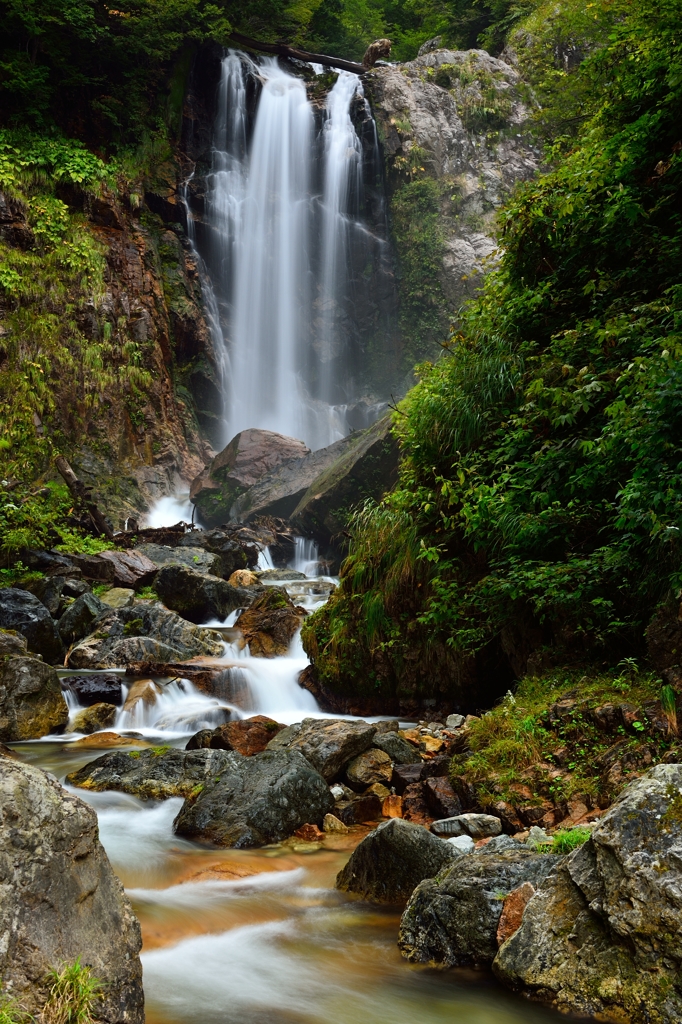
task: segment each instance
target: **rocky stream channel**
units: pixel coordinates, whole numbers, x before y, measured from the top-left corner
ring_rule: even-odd
[[[443,974],[408,964],[396,946],[402,901],[372,903],[336,888],[335,881],[353,851],[382,817],[381,808],[395,765],[385,753],[375,766],[383,781],[353,816],[352,807],[363,798],[343,783],[329,789],[316,772],[320,788],[301,817],[322,825],[325,811],[336,811],[323,830],[311,826],[255,849],[222,848],[183,837],[173,827],[184,801],[181,794],[154,800],[165,792],[191,792],[195,779],[183,790],[182,773],[143,771],[131,785],[111,776],[98,792],[87,767],[96,758],[119,758],[134,768],[148,759],[160,764],[226,722],[248,724],[257,714],[266,727],[240,750],[252,755],[274,736],[297,730],[299,723],[339,723],[341,735],[361,735],[325,773],[350,780],[344,760],[350,750],[366,748],[375,727],[394,739],[398,760],[423,765],[417,746],[400,739],[394,722],[366,723],[325,715],[296,679],[307,662],[296,633],[286,654],[273,658],[253,657],[238,649],[233,612],[224,622],[208,621],[225,639],[223,653],[191,662],[232,678],[233,701],[207,695],[185,678],[130,681],[122,669],[58,670],[68,705],[67,732],[11,745],[15,756],[48,772],[96,811],[100,837],[114,870],[122,882],[142,927],[142,960],[147,1021],[156,1024],[199,1020],[256,1024],[271,1022],[431,1022],[459,1019],[471,1024],[506,1024],[554,1019],[552,1014],[520,1002],[498,987],[490,975],[464,969]],[[323,602],[335,580],[283,572],[296,578],[278,582],[307,611]],[[96,694],[116,702],[113,720],[106,729],[87,734],[76,731]],[[194,754],[227,760],[227,751],[199,748]],[[445,839],[432,839],[449,854],[452,848]],[[74,775],[93,789],[72,785]],[[111,1020],[139,1019],[130,1012]]]

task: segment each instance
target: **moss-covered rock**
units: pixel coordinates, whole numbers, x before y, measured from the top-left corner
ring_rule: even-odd
[[[10,656],[0,663],[0,741],[8,742],[39,738],[64,726],[68,720],[68,709],[62,693],[59,679],[55,669],[34,658]]]

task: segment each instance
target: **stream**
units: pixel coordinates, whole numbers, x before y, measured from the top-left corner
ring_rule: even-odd
[[[217,850],[180,839],[173,835],[172,822],[183,801],[177,798],[153,805],[123,793],[74,790],[98,812],[101,839],[116,872],[125,886],[142,926],[144,981],[148,1024],[387,1024],[439,1024],[450,1020],[467,1024],[514,1024],[557,1021],[557,1016],[507,994],[486,973],[458,971],[438,972],[408,964],[400,956],[396,943],[399,909],[370,906],[334,890],[334,878],[368,828],[357,827],[348,835],[328,835],[318,844],[292,840],[259,850]],[[243,676],[241,705],[230,705],[236,718],[262,712],[288,724],[309,716],[323,717],[312,696],[295,682],[307,660],[297,636],[287,656],[270,660],[253,658],[226,640],[224,660]],[[121,711],[115,726],[118,732],[132,731],[154,742],[183,747],[193,731],[223,720],[225,704],[196,691],[187,681],[166,683],[156,704],[137,717]],[[14,745],[21,756],[64,780],[66,774],[100,755],[102,750],[73,748],[73,738],[55,737]],[[285,584],[296,601],[311,610],[325,601],[331,580],[324,577]],[[301,547],[298,564],[313,552]],[[231,620],[221,625],[229,637]]]

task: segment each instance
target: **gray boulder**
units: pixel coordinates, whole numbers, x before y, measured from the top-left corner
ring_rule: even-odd
[[[104,613],[95,623],[96,629],[68,652],[66,664],[73,669],[100,669],[124,667],[141,661],[163,663],[181,662],[200,655],[220,656],[224,649],[219,635],[191,624],[174,612],[157,603],[152,605],[138,605]]]
[[[64,726],[68,720],[68,708],[63,696],[59,679],[55,669],[41,661],[28,657],[10,657],[0,663],[0,740],[6,742],[39,738]]]
[[[87,676],[74,676],[66,677],[62,681],[76,698],[80,706],[87,707],[101,703],[105,703],[120,706],[123,702],[121,677],[114,674],[94,674]]]
[[[247,523],[259,516],[270,516],[286,519],[290,517],[312,483],[349,449],[355,445],[355,436],[351,434],[329,446],[310,453],[302,457],[288,461],[272,470],[260,479],[237,499],[230,510],[230,521]]]
[[[232,611],[249,606],[255,597],[263,591],[261,587],[242,588],[233,586],[225,580],[178,564],[165,565],[158,573],[155,583],[156,593],[167,607],[179,613],[183,618],[195,623],[202,623],[212,619],[224,620]]]
[[[221,770],[219,776],[206,782],[199,792],[186,800],[174,823],[176,833],[185,837],[226,847],[241,848],[255,847],[282,840],[306,823],[321,825],[324,817],[334,807],[334,800],[325,781],[297,750],[267,750],[248,758],[232,752],[223,754],[229,760]]]
[[[438,835],[447,836],[455,836],[468,835],[475,839],[487,838],[500,835],[502,831],[502,824],[500,819],[492,815],[470,812],[433,821],[430,827],[432,831]]]
[[[208,526],[219,526],[229,521],[230,509],[239,496],[275,467],[294,459],[299,459],[308,454],[309,450],[302,441],[270,431],[258,429],[250,429],[239,432],[191,484],[190,499],[196,506],[202,522]]]
[[[515,989],[549,1002],[566,1013],[629,1021],[633,1024],[664,1024],[682,1019],[682,996],[678,983],[682,954],[680,916],[682,905],[682,764],[660,764],[627,787],[594,828],[589,841],[562,861],[525,908],[521,926],[500,948],[493,968],[500,979]]]
[[[0,629],[0,658],[6,657],[11,655],[16,656],[25,656],[28,652],[28,648],[26,638],[15,630]]]
[[[184,751],[173,748],[153,748],[144,750],[124,751],[112,751],[92,761],[67,776],[67,782],[71,785],[94,791],[118,790],[145,799],[160,800],[179,796],[188,797],[197,786],[220,774],[230,763],[227,751],[212,749],[201,749]]]
[[[314,538],[325,548],[346,528],[347,510],[367,499],[379,499],[395,485],[398,471],[398,445],[391,433],[391,415],[387,415],[367,429],[351,435],[349,444],[336,459],[315,478],[291,515],[290,520],[292,527],[305,536]]]
[[[525,882],[538,886],[556,865],[554,855],[534,853],[521,844],[516,844],[511,848],[496,849],[492,844],[464,856],[439,877],[426,880],[415,889],[401,919],[398,944],[403,956],[412,961],[447,967],[491,964],[497,952],[497,930],[505,897]]]
[[[220,556],[200,547],[180,545],[174,547],[155,543],[145,543],[138,545],[137,549],[160,568],[169,565],[183,565],[198,572],[213,574],[220,565]]]
[[[63,656],[63,646],[55,624],[47,608],[32,594],[16,588],[1,588],[0,593],[0,628],[18,631],[25,637],[30,651],[41,656],[51,664],[60,663]]]
[[[73,602],[66,610],[60,619],[58,625],[59,634],[64,643],[69,645],[86,636],[90,631],[92,624],[105,610],[106,606],[92,593],[84,593]]]
[[[315,769],[328,781],[335,779],[352,759],[371,747],[377,727],[362,721],[355,721],[328,719],[305,719],[301,724],[300,732],[290,741],[289,749],[300,751]]]
[[[422,760],[416,748],[397,733],[393,731],[389,731],[381,733],[377,733],[373,740],[372,745],[380,749],[389,755],[393,763],[398,764],[414,764],[421,763]]]
[[[370,901],[394,903],[407,901],[421,880],[432,878],[462,855],[456,848],[432,835],[424,827],[398,819],[391,819],[384,822],[362,840],[343,869],[337,874],[336,887],[342,890],[355,893]]]
[[[0,935],[0,972],[6,991],[29,1013],[39,1017],[48,995],[46,978],[49,968],[81,958],[103,982],[103,998],[97,1009],[97,1019],[108,1024],[144,1024],[144,1004],[140,958],[141,937],[139,923],[99,841],[96,812],[39,769],[8,758],[0,758]]]

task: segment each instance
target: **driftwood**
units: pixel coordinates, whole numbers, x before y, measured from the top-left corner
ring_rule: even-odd
[[[351,72],[360,75],[368,70],[368,65],[322,54],[314,53],[282,43],[269,43],[255,40],[234,31],[231,36],[232,40],[240,46],[261,52],[269,53],[310,63],[316,63],[323,66]]]
[[[55,465],[67,485],[76,505],[82,507],[89,517],[95,531],[110,540],[114,540],[114,533],[92,497],[91,488],[78,478],[70,465],[64,456],[56,456]]]

